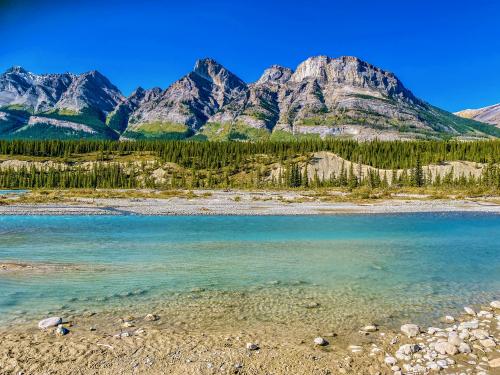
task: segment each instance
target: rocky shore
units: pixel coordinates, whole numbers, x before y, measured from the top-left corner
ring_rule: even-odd
[[[17,203],[13,201],[5,205],[0,205],[0,215],[322,215],[352,213],[372,214],[434,212],[479,212],[500,213],[500,204],[493,200],[447,199],[431,199],[427,196],[402,195],[389,199],[374,199],[366,201],[342,201],[343,193],[337,192],[330,196],[316,196],[308,192],[285,191],[222,191],[194,191],[194,197],[148,198],[94,198],[76,197],[61,203]]]
[[[235,325],[228,321],[226,325],[214,326],[207,322],[205,326],[191,326],[187,315],[182,321],[172,322],[163,312],[121,316],[88,312],[78,316],[53,316],[21,326],[14,326],[0,330],[0,374],[31,374],[38,373],[65,374],[73,373],[86,374],[135,373],[160,374],[376,374],[471,374],[484,375],[500,373],[500,301],[493,301],[487,306],[465,307],[462,314],[455,316],[444,316],[436,326],[422,327],[412,323],[405,323],[397,331],[370,323],[349,334],[332,332],[320,333],[312,328],[272,324],[264,321],[252,326],[242,321]]]

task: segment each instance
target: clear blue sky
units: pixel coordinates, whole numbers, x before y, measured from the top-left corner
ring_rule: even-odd
[[[78,73],[94,69],[101,71],[127,95],[138,85],[148,88],[155,86],[165,87],[191,70],[197,57],[213,57],[247,82],[256,80],[265,68],[275,63],[295,68],[299,62],[313,55],[323,54],[331,56],[354,55],[382,68],[393,72],[418,96],[431,103],[451,111],[472,107],[480,107],[500,102],[500,1],[453,1],[426,0],[291,1],[256,0],[248,1],[205,0],[159,1],[139,0],[59,1],[0,0],[0,71],[19,64],[36,73],[72,71]]]

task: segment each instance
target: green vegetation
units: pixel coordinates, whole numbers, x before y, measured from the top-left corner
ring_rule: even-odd
[[[33,164],[16,168],[12,167],[0,169],[0,188],[133,188],[142,187],[164,189],[189,188],[225,188],[229,187],[248,188],[339,188],[354,189],[365,187],[372,189],[406,187],[424,188],[431,186],[451,188],[483,189],[496,192],[500,187],[500,140],[466,142],[446,141],[385,142],[377,141],[361,143],[349,140],[327,139],[305,139],[300,141],[288,142],[267,141],[263,142],[216,142],[141,140],[129,142],[79,140],[81,141],[0,141],[0,158],[17,159],[27,161],[53,161],[57,163],[43,168]],[[352,163],[327,177],[306,175],[305,168],[314,152],[329,151]],[[458,160],[487,164],[480,176],[454,174],[453,169],[441,176],[428,176],[424,171],[425,165]],[[384,169],[389,171],[399,169],[398,173],[379,172],[376,168]],[[361,164],[371,166],[367,171],[361,172]]]
[[[175,140],[181,140],[187,138],[193,134],[192,130],[186,125],[177,123],[165,122],[152,122],[146,123],[127,131],[122,135],[126,138],[139,139],[152,139]]]
[[[270,138],[271,134],[267,129],[261,128],[254,128],[242,122],[235,123],[209,123],[204,126],[199,134],[193,137],[194,140],[226,141],[264,141]]]

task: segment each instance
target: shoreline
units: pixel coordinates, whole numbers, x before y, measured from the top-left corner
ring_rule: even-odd
[[[0,216],[17,215],[143,215],[152,216],[262,216],[305,215],[364,214],[418,213],[445,212],[471,212],[500,214],[500,205],[494,196],[493,200],[483,199],[432,199],[424,195],[399,195],[389,199],[374,199],[362,201],[343,199],[343,194],[339,193],[329,196],[315,196],[307,192],[283,191],[211,191],[202,190],[192,193],[195,197],[186,196],[160,197],[125,197],[97,198],[77,196],[54,202],[17,203],[18,197],[11,198],[7,204],[0,205]]]
[[[258,374],[264,373],[287,374],[406,374],[453,373],[496,374],[500,366],[500,300],[479,306],[465,307],[461,314],[444,316],[429,327],[406,321],[396,329],[372,321],[358,322],[357,329],[348,331],[319,322],[312,325],[301,324],[296,321],[285,322],[240,320],[218,308],[207,316],[205,310],[185,312],[201,304],[194,298],[183,311],[165,310],[158,307],[148,312],[139,308],[96,313],[90,310],[82,314],[52,315],[41,315],[40,319],[57,316],[63,322],[41,329],[35,320],[9,327],[0,327],[0,373],[51,373],[110,374],[120,373],[177,374]]]

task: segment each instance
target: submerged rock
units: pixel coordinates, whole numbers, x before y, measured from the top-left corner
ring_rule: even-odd
[[[146,321],[155,321],[159,319],[159,317],[157,315],[153,314],[147,314],[144,319]]]
[[[62,323],[62,318],[60,317],[52,317],[44,319],[40,321],[39,320],[38,327],[41,329],[47,329],[53,327],[55,327]]]
[[[379,329],[378,328],[375,324],[369,324],[371,325],[367,325],[362,328],[361,331],[368,332],[375,332]]]
[[[475,311],[471,308],[466,306],[465,308],[464,306],[464,311],[469,315],[475,316],[476,315]]]

